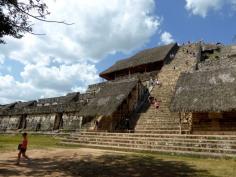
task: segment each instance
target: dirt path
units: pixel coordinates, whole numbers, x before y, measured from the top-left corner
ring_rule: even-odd
[[[1,153],[0,156],[0,176],[51,176],[81,176],[80,171],[84,171],[83,172],[85,176],[89,175],[93,176],[97,176],[97,170],[91,166],[89,167],[85,164],[98,159],[97,163],[99,163],[99,158],[105,155],[111,155],[115,153],[112,151],[108,151],[92,149],[82,148],[76,149],[61,149],[39,150],[30,150],[26,153],[33,160],[29,161],[22,159],[20,165],[15,165],[16,161],[16,156],[17,152]],[[116,151],[117,155],[122,153],[117,152]],[[103,161],[100,161],[102,166]]]
[[[0,176],[31,176],[35,177],[39,176],[54,177],[60,176],[95,177],[184,177],[182,176],[188,177],[201,176],[214,177],[205,170],[200,170],[182,161],[165,160],[150,156],[140,155],[134,155],[129,153],[103,150],[99,150],[83,148],[79,148],[75,149],[62,149],[40,150],[29,150],[27,153],[32,159],[31,163],[25,160],[19,165],[15,165],[17,152],[1,153],[0,151]]]

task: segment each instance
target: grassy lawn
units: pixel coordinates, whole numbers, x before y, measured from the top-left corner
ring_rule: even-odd
[[[164,171],[175,174],[177,176],[187,176],[208,177],[236,177],[236,159],[214,158],[194,157],[177,155],[171,156],[173,155],[151,154],[142,154],[144,155],[137,154],[138,157],[142,156],[141,160],[142,159],[146,159],[147,162],[153,161],[151,162],[153,163],[162,161],[164,165],[160,168]],[[164,175],[162,176],[168,176],[168,174]]]
[[[29,143],[28,148],[31,149],[42,149],[53,148],[57,148],[64,147],[64,146],[57,144],[61,141],[52,136],[38,135],[28,135],[28,139]],[[20,134],[16,134],[18,135],[0,135],[0,151],[3,151],[16,150],[19,143],[21,143],[22,139],[22,135]]]

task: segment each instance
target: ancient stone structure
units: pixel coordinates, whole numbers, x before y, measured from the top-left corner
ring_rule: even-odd
[[[18,102],[0,106],[0,128],[1,132],[12,131],[28,131],[53,132],[74,131],[70,136],[62,139],[64,144],[79,144],[84,146],[125,150],[135,150],[165,152],[218,156],[222,155],[235,156],[236,152],[236,52],[236,46],[225,46],[217,44],[207,44],[200,42],[180,46],[172,44],[144,50],[129,58],[119,61],[99,75],[108,81],[88,86],[86,93],[70,93],[66,96],[42,99],[28,102]],[[159,109],[150,103],[149,96],[156,98],[159,102]]]
[[[191,125],[192,133],[197,134],[236,134],[236,89],[236,46],[203,45],[201,55],[200,61],[198,64],[198,69],[191,72],[182,73],[179,79],[175,92],[171,106],[171,111],[185,112],[192,113]]]

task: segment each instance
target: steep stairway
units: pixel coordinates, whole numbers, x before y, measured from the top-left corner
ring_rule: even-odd
[[[169,107],[171,100],[179,75],[183,72],[189,71],[195,66],[196,62],[196,55],[198,51],[197,45],[188,45],[180,47],[174,58],[169,64],[165,64],[158,75],[158,79],[161,83],[161,86],[154,86],[153,90],[151,91],[150,95],[160,101],[160,106],[157,110],[152,104],[147,109],[147,107],[140,111],[139,116],[137,123],[135,127],[135,132],[140,133],[153,133],[172,134],[185,133],[183,134],[189,133],[188,123],[182,123],[180,128],[179,116],[178,113],[174,113],[170,112]]]

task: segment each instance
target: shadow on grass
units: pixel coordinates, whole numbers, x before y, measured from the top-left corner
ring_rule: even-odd
[[[51,158],[45,158],[33,159],[33,162],[28,164],[22,164],[19,168],[26,169],[23,173],[15,168],[9,169],[0,168],[0,173],[6,176],[14,175],[16,176],[20,175],[29,176],[43,176],[47,175],[51,176],[53,173],[58,172],[62,176],[70,176],[93,177],[199,177],[197,176],[206,177],[215,177],[207,172],[209,171],[197,169],[197,167],[189,165],[184,162],[178,161],[165,161],[149,156],[135,156],[115,155],[109,154],[96,157],[90,155],[81,157],[81,159],[67,158],[63,159],[59,157]]]

